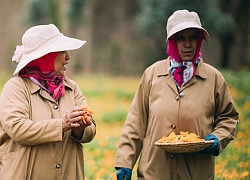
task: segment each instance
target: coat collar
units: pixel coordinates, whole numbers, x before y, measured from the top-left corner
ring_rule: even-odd
[[[28,86],[32,94],[40,90],[41,89],[43,89],[41,87],[33,82],[28,78],[24,78],[27,83]],[[64,81],[65,87],[65,89],[68,88],[72,90],[73,89],[71,85],[70,83],[69,85],[69,81],[68,78],[65,77]]]
[[[169,71],[170,63],[170,58],[168,57],[167,59],[163,60],[163,63],[159,66],[158,66],[156,70],[157,72],[157,76],[166,76],[170,75]],[[204,62],[203,59],[201,59],[196,70],[196,76],[198,76],[204,79],[208,78],[207,77],[207,74],[205,68]]]
[[[163,63],[159,66],[158,67],[157,69],[156,67],[157,76],[165,76],[170,75],[169,71],[170,63],[170,58],[166,58],[168,59],[162,60]]]
[[[196,76],[200,76],[201,78],[206,79],[208,77],[206,71],[205,67],[205,63],[204,62],[202,58],[198,64],[198,66],[196,70]]]

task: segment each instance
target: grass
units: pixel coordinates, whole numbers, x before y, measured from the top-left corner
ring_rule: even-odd
[[[94,117],[97,122],[97,133],[95,139],[90,143],[84,145],[85,167],[85,172],[86,180],[108,180],[115,179],[116,173],[114,167],[115,162],[116,150],[120,134],[122,129],[123,123],[125,119],[132,100],[139,82],[139,77],[114,77],[99,75],[91,76],[93,75],[84,75],[80,76],[71,77],[77,82],[86,98],[89,105],[94,111]],[[136,174],[134,170],[134,175]],[[135,179],[135,175],[133,178]]]
[[[91,142],[87,144],[84,144],[85,172],[86,180],[108,180],[115,179],[115,169],[114,169],[117,144],[119,139],[123,124],[131,103],[140,79],[140,77],[114,77],[103,75],[82,74],[70,78],[75,80],[81,88],[84,95],[87,99],[89,105],[94,111],[94,116],[97,123],[97,133],[95,139]],[[250,97],[248,93],[250,86],[249,80],[250,76],[249,71],[233,72],[221,70],[230,87],[230,89],[240,115],[239,117],[240,121],[237,127],[236,139],[230,143],[226,149],[216,158],[215,173],[215,180],[227,180],[250,179],[250,139],[248,138],[250,135]],[[6,79],[10,76],[0,75],[0,91]],[[133,179],[136,179],[136,168],[133,169]]]
[[[91,88],[87,89],[83,89],[83,93],[85,93],[89,103],[98,114],[98,124],[97,135],[93,142],[85,145],[85,160],[86,176],[87,180],[102,180],[115,179],[115,169],[114,169],[116,150],[117,145],[121,131],[126,115],[139,82],[139,77],[115,77],[99,76],[95,77],[87,76],[88,82]],[[237,132],[236,139],[230,143],[226,149],[216,158],[215,173],[215,180],[238,179],[249,179],[250,166],[250,145],[248,137],[250,136],[250,99],[247,93],[250,88],[249,83],[250,74],[246,71],[238,72],[222,71],[222,72],[230,87],[231,92],[237,107],[240,114],[239,118],[240,122],[237,128]],[[136,179],[136,168],[133,169],[133,179]],[[96,91],[99,96],[87,96]],[[80,83],[83,82],[76,77],[75,80]]]

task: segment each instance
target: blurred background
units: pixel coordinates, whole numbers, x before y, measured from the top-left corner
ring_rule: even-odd
[[[71,53],[73,61],[70,62],[72,68],[68,68],[68,73],[104,73],[114,75],[141,75],[145,68],[156,61],[167,57],[166,50],[166,23],[169,16],[177,9],[185,9],[196,11],[199,15],[203,26],[207,29],[212,39],[208,42],[203,42],[202,52],[205,62],[220,68],[236,70],[240,70],[249,66],[250,60],[250,14],[250,0],[244,0],[150,0],[62,0],[0,0],[0,38],[2,43],[0,45],[1,63],[0,70],[13,72],[16,65],[11,59],[16,45],[21,45],[21,38],[25,31],[33,25],[53,23],[67,36],[78,38],[88,42],[81,49]]]
[[[238,110],[240,123],[237,127],[236,139],[216,158],[215,171],[215,180],[250,179],[250,97],[249,93],[250,87],[250,5],[250,0],[0,0],[0,36],[1,42],[0,47],[1,61],[0,72],[0,91],[7,80],[11,77],[16,65],[11,59],[16,46],[22,44],[21,39],[26,30],[34,25],[54,23],[66,36],[87,40],[86,44],[78,50],[70,52],[71,58],[66,73],[77,82],[94,113],[94,117],[97,122],[97,134],[93,141],[84,145],[85,180],[113,180],[117,176],[114,168],[117,145],[125,119],[141,76],[146,67],[159,60],[167,58],[166,49],[166,23],[169,16],[177,9],[186,9],[198,12],[202,25],[209,31],[211,40],[207,42],[203,41],[202,50],[204,61],[214,66],[220,70],[228,83],[233,97]],[[132,179],[136,179],[136,163]]]

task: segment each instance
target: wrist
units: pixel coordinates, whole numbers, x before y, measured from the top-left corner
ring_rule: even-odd
[[[79,130],[73,129],[71,131],[71,135],[74,139],[78,141],[82,139],[84,133],[84,129]]]

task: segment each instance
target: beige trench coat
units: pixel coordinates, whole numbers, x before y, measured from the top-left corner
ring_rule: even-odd
[[[71,131],[62,132],[62,118],[69,109],[81,104],[86,104],[86,100],[76,83],[73,81],[65,78],[65,95],[60,99],[59,103],[55,102],[52,97],[29,79],[23,79],[19,77],[14,77],[7,82],[3,88],[0,103],[0,172],[0,180],[84,180],[84,170],[83,147],[81,143],[86,143],[91,141],[94,137],[96,132],[95,125],[93,124],[85,129],[82,139],[78,141],[73,139],[71,135]]]
[[[238,122],[238,113],[236,109],[228,87],[220,72],[211,66],[204,63],[202,59],[198,65],[196,75],[185,85],[181,89],[185,96],[180,96],[175,84],[168,71],[170,63],[169,58],[155,63],[151,67],[147,68],[142,77],[126,120],[118,146],[116,161],[116,167],[122,167],[133,168],[139,156],[140,156],[137,172],[138,179],[153,180],[210,180],[214,179],[214,155],[193,153],[187,154],[171,154],[154,145],[156,141],[172,132],[178,134],[182,131],[188,131],[198,134],[201,138],[205,138],[208,134],[212,133],[220,140],[220,152],[227,146],[230,141],[234,139],[236,125]]]

